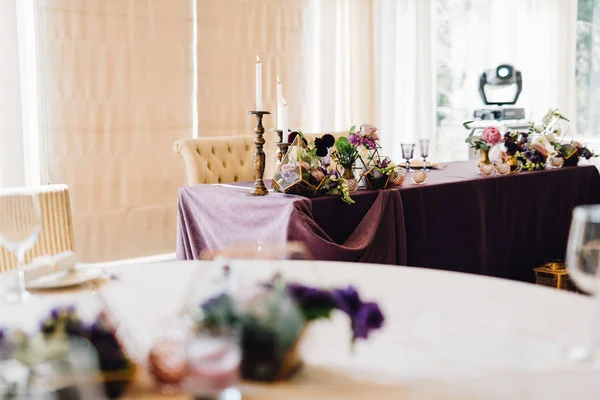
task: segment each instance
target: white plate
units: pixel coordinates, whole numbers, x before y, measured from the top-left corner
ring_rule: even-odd
[[[104,275],[101,268],[92,268],[88,267],[83,269],[76,268],[50,275],[44,276],[32,281],[26,282],[26,288],[36,290],[65,288],[79,285],[96,279]]]

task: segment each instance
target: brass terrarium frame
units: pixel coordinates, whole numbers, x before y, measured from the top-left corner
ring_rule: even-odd
[[[297,135],[284,156],[283,155],[282,161],[276,171],[272,181],[272,187],[274,190],[288,194],[292,194],[301,195],[307,197],[315,197],[326,179],[324,176],[318,185],[314,185],[308,180],[303,179],[304,173],[309,173],[311,171],[302,166],[302,149],[304,149],[307,153],[308,151],[301,135]],[[293,181],[284,181],[282,176],[284,167],[295,162],[297,166],[296,168],[299,178]],[[296,159],[290,160],[294,149],[296,149]]]
[[[373,186],[370,176],[376,169],[376,165],[365,167],[365,168],[361,175],[364,180],[366,187],[371,190],[383,190],[402,186],[405,179],[405,175],[399,172],[394,169],[393,173],[386,175],[387,177],[383,188],[378,188]],[[387,159],[393,164],[395,168],[402,168],[402,167],[393,163],[390,158],[386,156],[381,156],[383,157],[379,157],[380,160]],[[379,172],[383,175],[385,174]]]

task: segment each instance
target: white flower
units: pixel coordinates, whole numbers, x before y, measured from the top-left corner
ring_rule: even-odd
[[[555,134],[553,133],[549,133],[545,135],[549,142],[556,142],[557,139]]]
[[[491,147],[488,154],[489,154],[490,161],[495,162],[502,162],[506,160],[506,151],[507,151],[505,146],[504,143],[500,143]]]
[[[554,148],[547,137],[544,135],[534,135],[530,137],[530,144],[532,147],[537,146],[542,148],[546,150],[547,153],[552,153],[554,150]]]

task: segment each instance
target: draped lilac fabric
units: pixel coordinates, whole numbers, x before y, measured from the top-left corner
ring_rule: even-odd
[[[399,191],[362,191],[355,196],[356,205],[347,205],[334,195],[310,200],[303,197],[274,193],[264,197],[246,196],[247,189],[226,187],[214,185],[196,185],[179,189],[179,221],[177,253],[177,259],[198,259],[204,249],[212,250],[240,243],[259,243],[282,244],[289,240],[301,241],[305,243],[314,258],[320,260],[355,261],[388,264],[406,264],[402,202]]]
[[[426,185],[415,185],[407,179],[404,188],[384,191],[359,191],[352,195],[357,204],[347,205],[337,197],[327,196],[313,199],[277,194],[257,198],[246,195],[246,188],[199,185],[180,189],[178,247],[176,256],[180,259],[197,259],[202,250],[219,248],[241,242],[282,243],[286,240],[299,240],[306,244],[315,259],[365,262],[417,266],[466,272],[527,281],[533,281],[532,268],[549,259],[564,258],[572,211],[576,205],[600,203],[600,175],[594,166],[584,166],[523,173],[507,176],[481,177],[473,163],[455,163],[440,171],[431,171]]]

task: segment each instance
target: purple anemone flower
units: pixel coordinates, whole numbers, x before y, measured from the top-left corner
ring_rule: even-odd
[[[354,287],[350,285],[345,289],[336,289],[331,292],[332,296],[337,308],[346,313],[353,319],[360,309],[362,305],[362,302],[360,298],[358,293]]]
[[[385,319],[377,303],[371,302],[367,302],[361,306],[353,321],[353,334],[355,338],[367,339],[370,332],[373,330],[379,329],[383,324]]]

